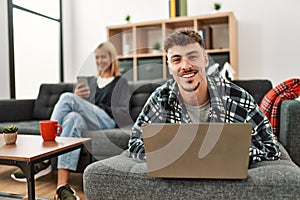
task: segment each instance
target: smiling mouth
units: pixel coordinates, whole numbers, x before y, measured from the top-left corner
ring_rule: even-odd
[[[194,75],[195,77],[198,72],[196,71],[191,71],[189,72],[185,72],[179,75],[183,78],[188,79],[189,79],[194,77]]]

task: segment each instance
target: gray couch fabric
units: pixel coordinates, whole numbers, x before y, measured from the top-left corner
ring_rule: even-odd
[[[39,129],[39,120],[29,120],[31,121],[26,121],[8,122],[4,122],[0,123],[1,127],[1,128],[8,125],[15,125],[19,128],[18,131],[19,134],[37,135],[39,135],[40,134]]]
[[[300,170],[291,160],[284,147],[280,145],[282,156],[281,160],[275,161],[265,161],[252,165],[248,172],[248,178],[244,180],[223,180],[201,179],[172,179],[154,178],[147,176],[147,164],[127,157],[127,152],[124,151],[122,154],[111,158],[93,163],[87,167],[84,173],[83,181],[85,194],[89,200],[112,199],[120,199],[124,200],[135,199],[185,199],[251,199],[255,200],[260,199],[300,199]]]
[[[296,100],[286,100],[281,103],[280,110],[281,116],[285,116],[280,118],[280,130],[279,139],[282,143],[287,149],[289,154],[293,159],[294,162],[299,166],[300,166],[300,117],[299,119],[300,113],[300,101]]]

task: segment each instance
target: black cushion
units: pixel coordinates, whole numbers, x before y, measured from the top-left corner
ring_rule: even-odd
[[[65,92],[72,92],[73,90],[74,85],[70,83],[69,84],[63,83],[61,84],[42,84],[40,87],[39,94],[35,103],[33,111],[33,118],[42,120],[45,119],[50,119],[54,106],[58,100],[60,95]]]
[[[267,92],[272,89],[272,85],[271,81],[262,79],[256,80],[252,79],[254,80],[233,80],[232,82],[246,90],[249,93],[253,96],[256,102],[257,103],[259,104]]]
[[[135,122],[141,110],[146,102],[148,98],[155,89],[160,86],[166,82],[166,80],[162,79],[156,79],[154,80],[149,80],[134,82],[133,81],[129,82],[129,85],[131,89],[130,109],[130,114],[133,121]]]

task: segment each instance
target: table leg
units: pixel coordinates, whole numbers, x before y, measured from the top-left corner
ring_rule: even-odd
[[[33,163],[23,162],[18,162],[17,165],[21,168],[25,175],[27,180],[27,187],[28,199],[31,200],[35,200],[35,188],[34,171],[34,165]]]

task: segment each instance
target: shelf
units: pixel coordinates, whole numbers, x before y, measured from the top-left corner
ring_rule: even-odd
[[[134,55],[119,55],[118,54],[117,59],[133,59],[134,57]]]
[[[146,57],[144,58],[151,57],[160,57],[165,55],[165,53],[161,52],[159,53],[149,53],[139,54],[138,53],[137,58],[141,58]]]
[[[164,51],[154,53],[153,50],[154,43],[159,43],[162,51],[163,47],[163,43],[168,35],[176,30],[184,28],[189,28],[198,31],[203,37],[206,50],[210,57],[221,65],[225,62],[229,62],[236,73],[235,79],[238,77],[238,66],[237,23],[233,13],[231,12],[223,12],[221,13],[211,14],[188,17],[186,16],[163,20],[152,21],[137,23],[131,23],[122,25],[108,26],[107,29],[107,37],[116,47],[118,55],[118,59],[120,60],[122,71],[126,71],[126,76],[133,80],[136,80],[148,78],[169,78],[166,55]],[[152,63],[148,63],[146,68],[142,69],[139,67],[141,62],[152,61],[156,61]],[[150,75],[145,73],[155,73]],[[150,69],[152,64],[153,70]],[[131,74],[127,74],[129,70]],[[157,67],[159,63],[161,66]]]
[[[208,49],[205,51],[209,54],[218,53],[229,53],[230,51],[230,49]]]

